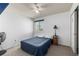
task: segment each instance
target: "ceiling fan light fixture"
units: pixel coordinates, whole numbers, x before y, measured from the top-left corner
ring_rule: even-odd
[[[40,13],[39,10],[35,10],[36,13]]]
[[[41,6],[36,3],[34,3],[34,9],[36,13],[40,13],[41,9],[42,10]]]

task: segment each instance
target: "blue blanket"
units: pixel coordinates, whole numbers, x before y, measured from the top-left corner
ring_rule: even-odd
[[[25,51],[26,52],[30,53],[30,54],[38,56],[42,56],[46,54],[48,50],[49,46],[50,48],[51,40],[49,38],[39,37],[33,37],[35,38],[31,38],[26,40],[21,41],[21,49]]]

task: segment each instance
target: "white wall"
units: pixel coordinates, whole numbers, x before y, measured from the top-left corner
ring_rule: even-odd
[[[58,26],[57,34],[59,37],[58,41],[60,41],[57,43],[64,45],[70,46],[70,16],[69,12],[64,12],[66,13],[55,14],[57,15],[52,15],[41,18],[36,19],[36,20],[43,19],[44,19],[43,26],[43,31],[38,33],[35,32],[35,35],[45,35],[51,37],[54,35],[54,31],[53,26],[56,25]]]
[[[5,49],[7,49],[15,46],[19,44],[20,42],[19,41],[23,40],[25,37],[26,39],[32,36],[33,28],[33,21],[29,18],[25,17],[25,15],[21,14],[23,11],[19,11],[17,5],[15,4],[10,4],[6,9],[0,16],[0,32],[5,32],[6,34],[6,40],[3,42],[2,47]],[[23,8],[22,6],[21,8]],[[15,9],[15,7],[16,7],[16,8]],[[21,12],[21,13],[20,14],[20,12]]]

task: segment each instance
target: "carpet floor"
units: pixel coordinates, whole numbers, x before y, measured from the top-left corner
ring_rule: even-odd
[[[50,48],[49,48],[47,53],[46,56],[74,56],[74,54],[71,48],[69,47],[63,46],[59,46],[51,45]],[[20,46],[16,47],[6,50],[8,51],[3,55],[1,56],[33,56],[27,53],[20,49],[22,48],[18,47]]]

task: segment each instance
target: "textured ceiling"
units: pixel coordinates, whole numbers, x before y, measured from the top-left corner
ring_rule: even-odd
[[[72,5],[72,3],[38,3],[38,4],[41,8],[41,9],[40,13],[36,13],[34,10],[34,3],[16,3],[18,4],[14,4],[18,6],[18,10],[22,11],[23,14],[23,12],[26,13],[27,16],[33,18],[45,17],[46,16],[55,14],[64,12],[69,11]]]

